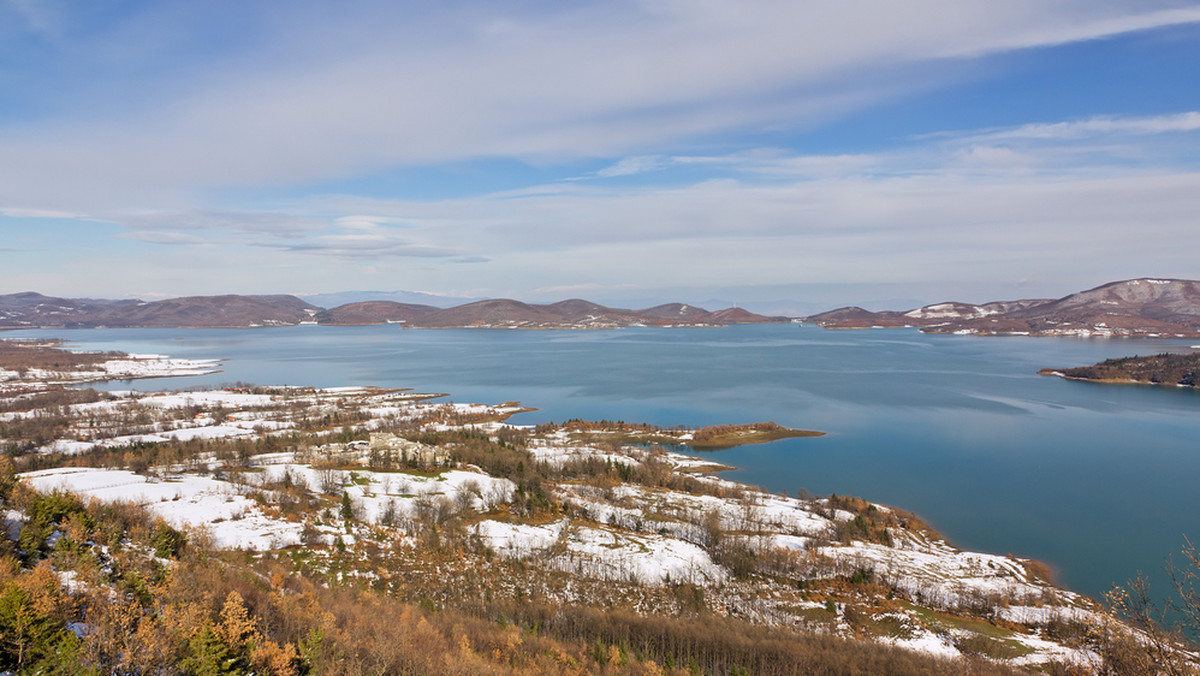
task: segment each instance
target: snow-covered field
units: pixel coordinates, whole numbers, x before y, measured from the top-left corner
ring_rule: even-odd
[[[25,482],[42,492],[59,490],[107,502],[130,502],[144,506],[173,526],[200,532],[210,537],[214,546],[230,549],[272,549],[300,543],[302,524],[267,516],[259,504],[243,495],[241,488],[225,481],[191,474],[183,474],[164,479],[156,479],[124,470],[85,468],[62,468],[32,472],[21,475]]]
[[[206,375],[219,372],[220,359],[203,359],[197,360],[172,358],[165,355],[149,354],[128,354],[126,358],[114,359],[98,363],[89,368],[72,371],[51,371],[39,369],[28,369],[24,379],[54,383],[88,382],[116,380],[129,380],[147,378]],[[14,380],[20,376],[17,372],[0,370],[0,381]]]
[[[729,575],[714,562],[703,548],[679,539],[656,534],[634,533],[615,528],[573,526],[566,519],[540,526],[487,520],[480,522],[475,529],[489,547],[498,552],[516,558],[524,559],[536,554],[546,556],[551,567],[595,579],[631,581],[642,584],[657,585],[673,582],[684,582],[704,586],[712,586],[726,581]]]

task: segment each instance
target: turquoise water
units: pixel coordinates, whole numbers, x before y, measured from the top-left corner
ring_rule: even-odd
[[[1169,388],[1094,385],[1035,375],[1039,367],[1085,365],[1110,357],[1186,349],[1188,341],[932,336],[909,330],[830,331],[793,325],[746,326],[715,329],[628,329],[612,331],[405,330],[393,325],[369,327],[302,327],[238,330],[151,329],[8,332],[5,337],[61,335],[83,348],[227,358],[222,374],[207,377],[135,381],[137,389],[167,389],[234,382],[327,386],[369,384],[448,393],[457,401],[519,401],[540,409],[514,419],[526,423],[582,418],[647,421],[663,425],[699,425],[770,420],[789,426],[827,431],[826,437],[789,440],[719,452],[714,458],[741,468],[728,476],[776,491],[853,494],[916,512],[960,547],[1038,558],[1054,567],[1064,585],[1096,597],[1142,570],[1165,592],[1164,560],[1182,546],[1184,533],[1200,540],[1200,513],[1194,502],[1200,478],[1200,393]]]

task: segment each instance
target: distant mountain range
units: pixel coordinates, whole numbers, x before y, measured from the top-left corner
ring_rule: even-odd
[[[1115,282],[1057,299],[1035,299],[995,302],[978,305],[955,302],[938,303],[907,311],[872,312],[856,307],[845,307],[807,317],[803,320],[829,328],[916,327],[928,333],[993,335],[1163,337],[1200,338],[1200,281],[1142,278]]]
[[[473,302],[449,308],[384,301],[372,301],[346,304],[316,313],[318,323],[344,325],[355,324],[402,323],[406,326],[421,328],[614,328],[629,326],[715,326],[735,324],[786,322],[790,318],[764,316],[735,308],[713,311],[678,303],[667,304],[641,310],[631,310],[606,307],[586,300],[572,299],[550,304],[529,304],[509,299],[493,299]]]
[[[383,300],[353,302],[326,309],[289,295],[251,296],[234,295],[185,297],[159,301],[76,299],[56,298],[30,292],[0,296],[0,328],[184,327],[211,328],[297,325],[304,323],[336,325],[356,325],[394,323],[416,328],[521,328],[525,329],[576,328],[614,328],[626,326],[709,326],[790,321],[788,317],[769,317],[734,308],[711,312],[701,308],[675,303],[639,310],[615,309],[578,299],[537,306],[507,299],[483,300],[448,308]]]
[[[291,325],[310,320],[322,309],[289,295],[258,295],[252,296],[230,295],[185,297],[159,301],[75,299],[48,297],[37,293],[28,292],[0,296],[0,328],[45,327],[50,328],[135,327],[236,327],[274,325]]]
[[[290,295],[250,295],[196,296],[157,301],[54,298],[30,292],[0,296],[0,328],[185,327],[211,328],[295,325],[299,324],[358,325],[392,323],[415,328],[467,328],[575,329],[638,326],[713,326],[790,321],[788,317],[759,315],[737,307],[711,311],[691,305],[671,303],[640,310],[611,308],[578,298],[549,304],[530,304],[508,299],[480,300],[450,307],[379,299],[345,303],[327,309]],[[807,322],[830,328],[915,327],[925,332],[990,335],[1003,334],[1059,336],[1200,337],[1200,281],[1144,278],[1115,282],[1057,299],[1031,299],[974,304],[949,301],[906,311],[870,311],[857,307],[845,307],[803,318]]]

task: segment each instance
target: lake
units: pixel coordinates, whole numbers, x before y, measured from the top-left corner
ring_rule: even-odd
[[[1165,593],[1164,560],[1182,546],[1184,533],[1200,540],[1200,512],[1193,503],[1200,480],[1200,392],[1168,388],[1096,385],[1036,375],[1038,368],[1084,365],[1111,357],[1185,350],[1189,341],[948,336],[926,335],[910,329],[843,331],[779,324],[698,329],[627,329],[603,331],[407,330],[394,325],[355,327],[308,326],[254,329],[131,329],[11,331],[2,337],[60,336],[85,349],[164,353],[179,357],[227,359],[223,373],[212,376],[136,381],[131,386],[146,390],[242,382],[319,386],[374,385],[449,393],[454,400],[489,403],[516,400],[540,410],[513,419],[528,424],[577,418],[642,421],[671,426],[767,421],[828,432],[825,437],[793,439],[718,452],[712,458],[740,468],[727,476],[775,491],[852,494],[915,512],[960,547],[1037,558],[1052,566],[1064,586],[1095,596],[1145,570],[1159,593]]]

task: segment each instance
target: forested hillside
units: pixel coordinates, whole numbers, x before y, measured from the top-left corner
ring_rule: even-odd
[[[1190,387],[1197,387],[1200,383],[1200,352],[1182,354],[1166,353],[1150,356],[1136,356],[1111,359],[1089,366],[1060,369],[1043,369],[1042,374],[1060,374],[1066,378],[1108,382],[1129,382]]]

